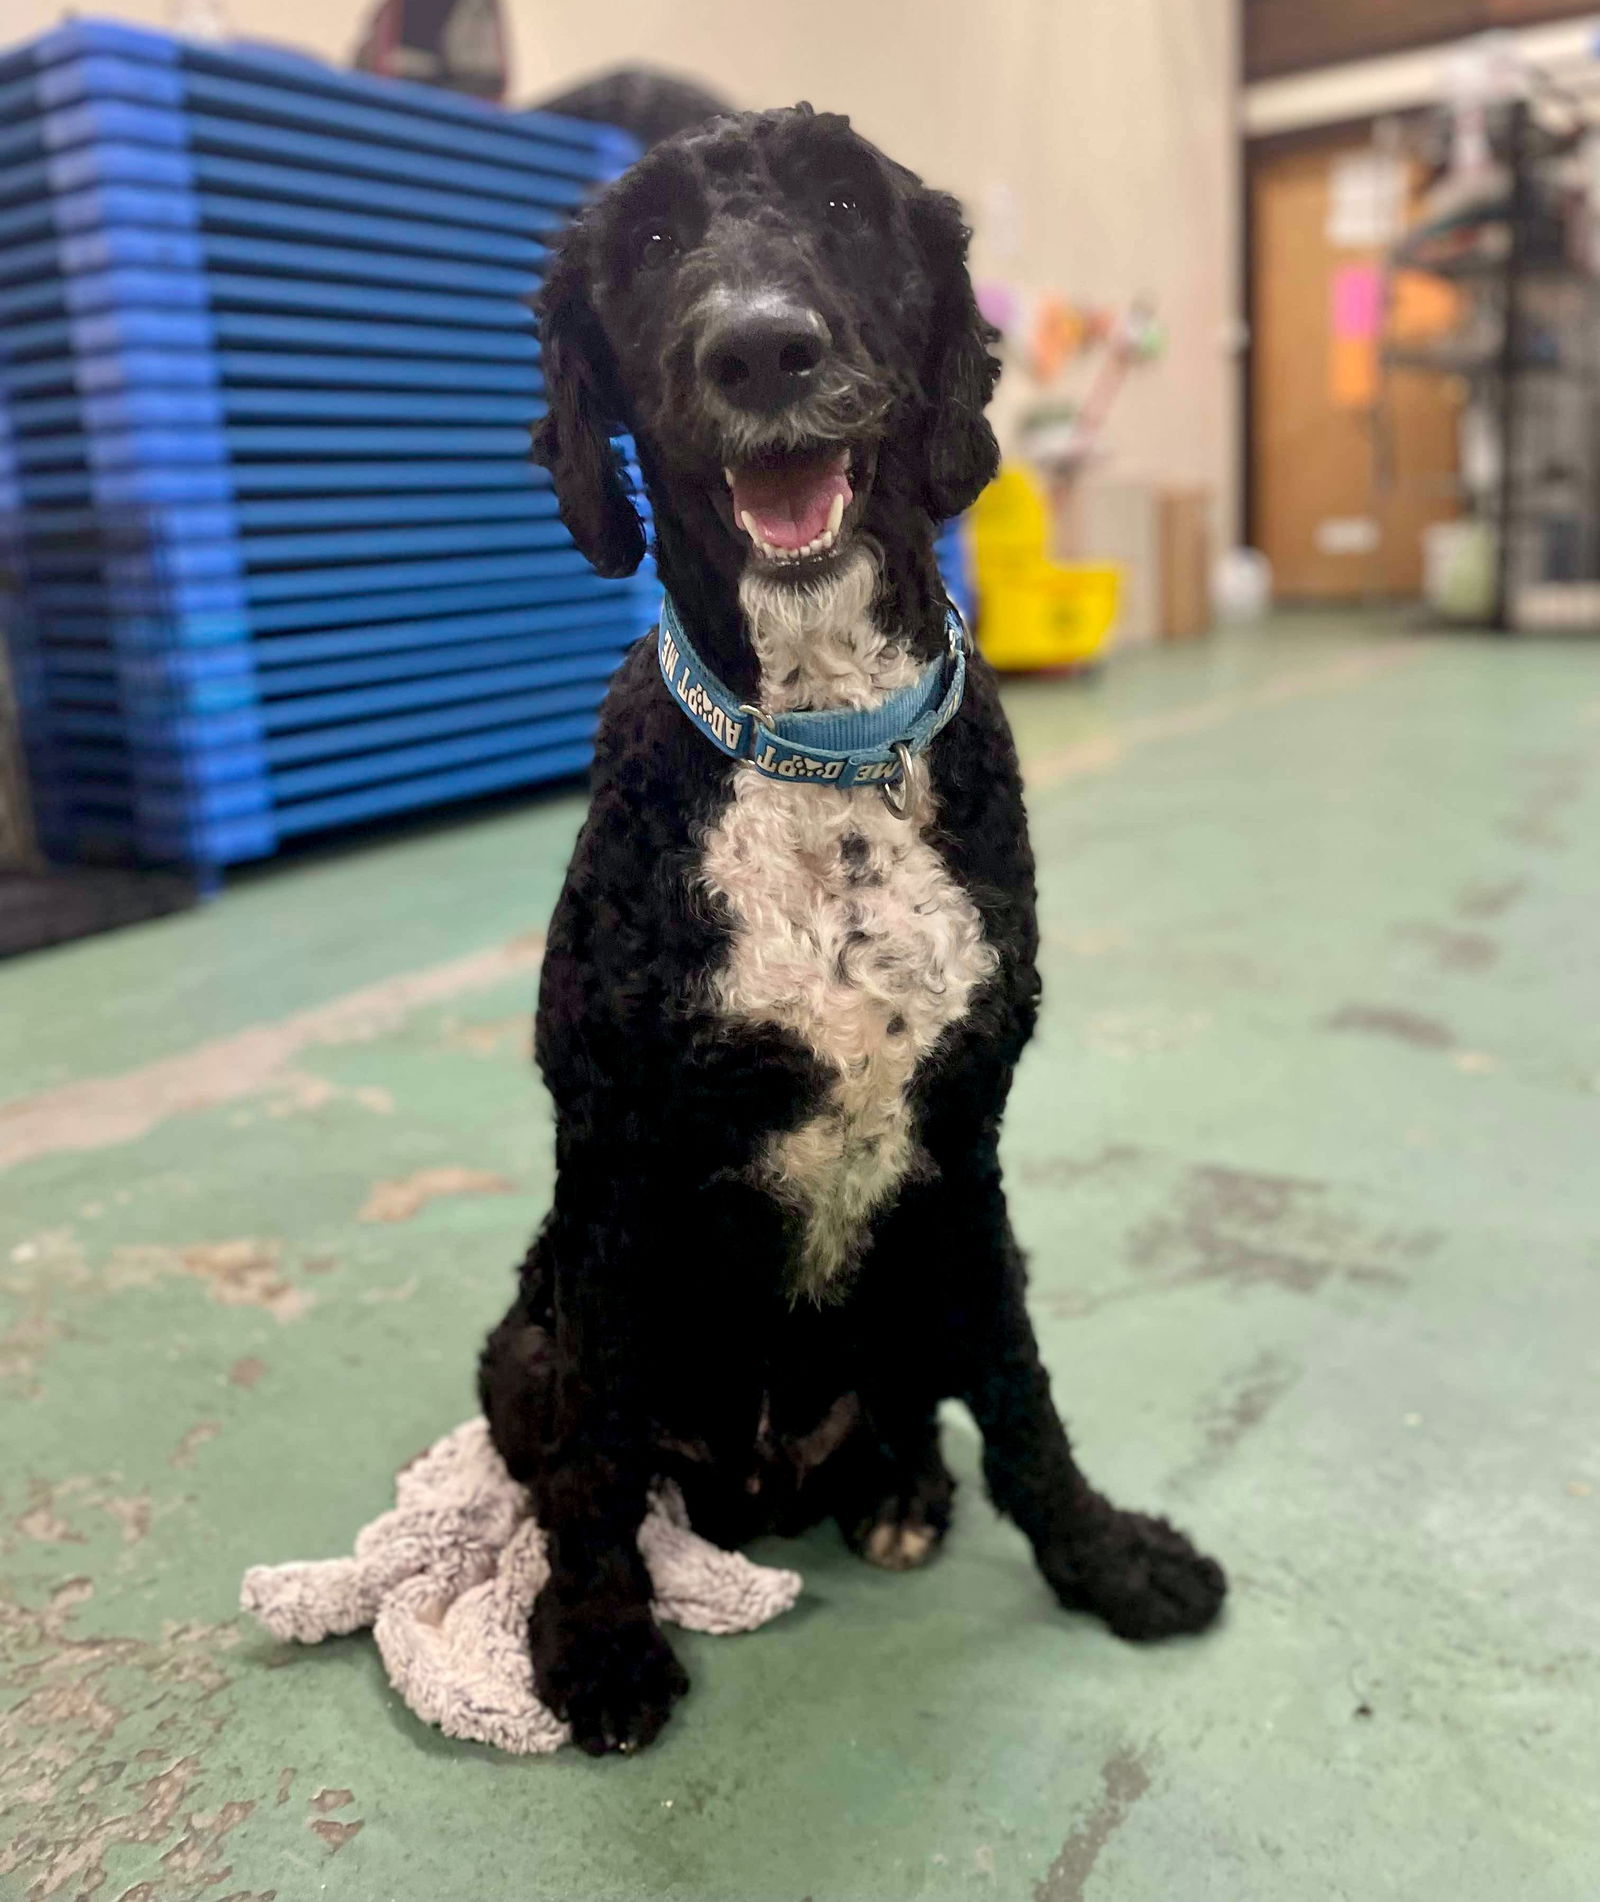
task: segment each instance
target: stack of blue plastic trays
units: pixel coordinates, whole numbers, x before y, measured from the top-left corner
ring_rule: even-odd
[[[655,583],[598,580],[560,527],[546,477],[527,462],[527,425],[543,404],[527,299],[553,228],[637,150],[624,133],[537,115],[503,115],[448,94],[338,71],[274,50],[189,43],[106,23],[74,23],[0,60],[0,532],[24,578],[12,635],[38,823],[45,848],[62,857],[119,855],[216,869],[309,831],[581,770],[607,678],[654,613]]]

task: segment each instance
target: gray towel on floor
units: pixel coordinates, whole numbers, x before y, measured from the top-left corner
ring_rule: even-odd
[[[450,1735],[520,1753],[549,1753],[568,1740],[569,1730],[533,1694],[527,1643],[526,1617],[548,1574],[542,1531],[528,1515],[527,1494],[509,1476],[490,1440],[486,1421],[479,1417],[454,1430],[399,1473],[395,1508],[360,1531],[352,1558],[254,1567],[244,1577],[240,1604],[277,1637],[309,1643],[371,1627],[390,1679],[413,1713]],[[639,1545],[654,1584],[656,1616],[693,1630],[721,1634],[753,1630],[792,1607],[803,1585],[798,1573],[762,1566],[713,1546],[693,1533],[675,1487],[654,1494],[639,1533]]]

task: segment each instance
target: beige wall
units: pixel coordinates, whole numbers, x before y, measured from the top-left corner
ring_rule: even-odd
[[[1235,368],[1227,334],[1235,311],[1237,220],[1233,84],[1236,0],[796,0],[756,6],[714,0],[504,0],[513,28],[516,96],[525,98],[624,58],[645,59],[701,76],[750,106],[801,99],[850,113],[863,131],[901,160],[964,198],[978,230],[978,269],[1090,300],[1122,303],[1143,292],[1155,296],[1171,335],[1166,361],[1135,378],[1119,402],[1108,438],[1120,474],[1214,484],[1228,514],[1234,482]],[[354,0],[223,0],[236,31],[295,42],[338,59],[348,54],[365,8]],[[0,0],[6,41],[40,29],[59,15],[57,0]],[[171,16],[164,0],[117,0],[102,10],[158,23]],[[1020,375],[1009,377],[1001,414],[1011,415],[1026,393]]]

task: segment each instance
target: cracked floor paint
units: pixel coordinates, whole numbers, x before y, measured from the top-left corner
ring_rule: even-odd
[[[1145,1758],[1129,1748],[1116,1751],[1100,1768],[1101,1794],[1087,1818],[1070,1834],[1042,1880],[1034,1888],[1035,1902],[1083,1902],[1088,1884],[1101,1855],[1134,1806],[1150,1788],[1150,1774]]]
[[[411,1220],[431,1201],[444,1196],[511,1193],[516,1184],[493,1172],[457,1166],[437,1166],[418,1170],[408,1177],[374,1183],[356,1218],[364,1222],[399,1222]]]
[[[859,1565],[826,1530],[759,1553],[806,1573],[797,1611],[739,1644],[678,1637],[695,1686],[661,1746],[628,1763],[506,1759],[441,1739],[397,1707],[366,1639],[288,1648],[237,1620],[237,1583],[248,1564],[337,1549],[391,1501],[393,1470],[471,1411],[473,1357],[549,1194],[550,1123],[526,1060],[537,947],[580,813],[574,798],[541,798],[255,869],[208,908],[0,967],[0,1446],[0,1898],[13,1902],[683,1902],[1270,1902],[1329,1895],[1589,1902],[1600,1892],[1600,1614],[1592,1584],[1600,1498],[1593,1319],[1600,1108],[1592,838],[1600,834],[1600,733],[1588,654],[1573,646],[1415,640],[1337,617],[1126,659],[1097,682],[1011,685],[1040,871],[1046,1011],[1006,1128],[1006,1168],[1052,1382],[1089,1467],[1108,1490],[1187,1524],[1230,1565],[1235,1591],[1224,1626],[1202,1643],[1135,1651],[1057,1610],[982,1495],[971,1423],[952,1409],[946,1447],[962,1484],[953,1536],[936,1566],[894,1577]]]

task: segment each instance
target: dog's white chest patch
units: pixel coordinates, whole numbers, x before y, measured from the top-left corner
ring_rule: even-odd
[[[760,1166],[765,1185],[802,1208],[807,1222],[802,1281],[814,1290],[851,1259],[870,1217],[887,1201],[915,1161],[907,1093],[918,1063],[965,1013],[973,992],[996,967],[976,909],[924,835],[935,807],[924,762],[916,761],[908,777],[908,813],[897,817],[875,787],[849,791],[777,782],[747,770],[736,773],[731,803],[706,841],[702,870],[706,886],[722,900],[734,921],[730,956],[715,980],[717,1003],[731,1019],[788,1029],[834,1074],[824,1113],[772,1140]]]

